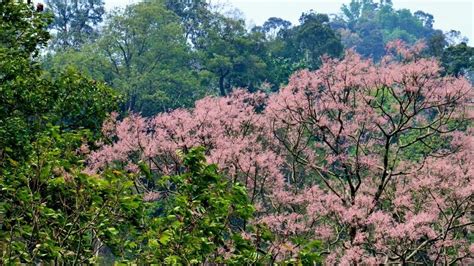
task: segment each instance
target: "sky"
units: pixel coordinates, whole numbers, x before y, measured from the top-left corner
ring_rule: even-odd
[[[296,24],[301,13],[308,11],[312,9],[318,13],[335,14],[339,13],[342,4],[348,4],[351,0],[207,0],[214,4],[220,4],[227,3],[240,10],[243,14],[249,24],[261,25],[270,17],[279,17]],[[395,9],[408,8],[413,12],[420,10],[432,14],[435,20],[434,28],[440,29],[446,32],[452,29],[461,31],[462,35],[468,37],[470,46],[474,44],[474,0],[392,0]],[[130,3],[138,2],[136,0],[105,0],[107,10],[116,7],[123,7]],[[175,0],[179,2],[184,0]]]

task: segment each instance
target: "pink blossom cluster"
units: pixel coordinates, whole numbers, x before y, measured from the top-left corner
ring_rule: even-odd
[[[147,118],[134,114],[118,122],[115,116],[104,124],[104,132],[112,141],[89,156],[89,171],[96,172],[108,167],[121,167],[133,173],[139,173],[139,163],[147,163],[156,176],[180,173],[181,163],[176,151],[184,151],[194,146],[205,146],[209,163],[216,163],[229,179],[246,185],[249,195],[257,210],[257,217],[251,222],[266,224],[277,235],[269,250],[275,259],[282,260],[296,256],[301,247],[290,241],[294,236],[323,241],[325,258],[328,264],[426,263],[430,264],[473,263],[473,244],[467,239],[472,238],[474,177],[474,140],[471,128],[473,88],[464,78],[441,77],[437,60],[418,57],[421,45],[410,48],[398,42],[389,45],[403,60],[390,55],[377,64],[362,58],[352,51],[348,51],[343,60],[325,59],[321,69],[312,72],[305,69],[294,74],[287,85],[274,95],[252,94],[239,89],[227,97],[208,97],[196,102],[195,109],[181,109]]]

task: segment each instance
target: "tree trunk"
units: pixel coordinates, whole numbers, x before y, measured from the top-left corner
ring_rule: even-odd
[[[226,96],[226,91],[224,85],[224,77],[226,76],[221,75],[219,78],[219,87],[221,96]]]

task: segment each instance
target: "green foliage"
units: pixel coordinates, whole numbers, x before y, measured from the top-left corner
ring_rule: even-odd
[[[83,128],[92,130],[94,132],[99,132],[103,120],[109,112],[116,108],[119,98],[111,89],[100,83],[85,78],[71,69],[59,73],[53,78],[48,77],[39,69],[30,66],[27,59],[17,57],[13,60],[1,60],[1,64],[13,68],[12,79],[0,85],[0,102],[3,106],[0,110],[0,132],[4,136],[0,141],[0,151],[4,151],[1,156],[12,156],[17,159],[31,148],[29,143],[37,138],[37,134],[48,128],[47,123],[61,126],[62,130],[70,130]]]
[[[37,47],[46,45],[49,38],[49,33],[44,30],[51,21],[50,15],[40,12],[34,11],[33,6],[27,4],[20,1],[7,0],[0,2],[0,12],[1,16],[0,25],[0,50],[2,57],[2,62],[6,56],[20,56],[37,55]],[[2,73],[1,78],[3,84],[4,73]],[[5,66],[1,65],[2,72],[4,71]]]
[[[129,232],[128,228],[135,220],[142,199],[132,193],[130,180],[119,172],[106,172],[100,177],[83,174],[84,145],[97,139],[102,122],[107,113],[114,109],[118,98],[109,88],[83,77],[72,70],[67,70],[51,76],[44,73],[35,60],[39,50],[46,42],[49,35],[45,29],[49,21],[49,16],[34,10],[32,6],[14,1],[3,1],[0,5],[2,13],[0,35],[6,37],[1,39],[0,57],[0,149],[0,255],[4,264],[32,263],[92,263],[104,243],[109,248],[116,248],[123,243],[114,236],[116,232]]]
[[[441,31],[436,31],[435,33],[426,40],[427,49],[427,54],[430,56],[441,57],[442,54],[447,44],[445,36]]]
[[[157,177],[151,202],[146,204],[147,214],[141,227],[131,239],[134,248],[129,256],[121,257],[124,261],[150,264],[176,264],[181,265],[211,263],[240,264],[271,264],[274,260],[268,250],[275,239],[274,235],[266,225],[250,223],[254,215],[254,208],[250,201],[245,187],[241,184],[232,182],[218,172],[216,164],[207,165],[204,153],[206,149],[199,147],[190,149],[187,153],[180,153],[182,160],[182,174],[178,175]],[[304,236],[292,240],[295,245],[302,247],[299,256],[286,262],[290,264],[306,265],[310,264],[321,263],[321,255],[322,245],[320,241],[309,241]],[[149,179],[152,174],[148,167],[142,163],[140,174]]]
[[[115,108],[118,98],[113,91],[103,85],[85,78],[72,70],[62,71],[51,77],[42,70],[36,60],[39,48],[46,43],[48,36],[46,29],[49,19],[48,15],[32,10],[30,6],[13,2],[2,2],[1,6],[5,13],[2,17],[2,24],[7,26],[0,28],[0,35],[5,36],[13,34],[21,37],[2,39],[0,50],[0,132],[3,136],[0,140],[0,158],[10,158],[14,160],[20,160],[30,152],[32,148],[31,143],[37,138],[37,134],[48,128],[48,124],[60,125],[62,130],[69,130],[81,128],[97,131],[106,115]],[[8,164],[3,159],[0,163],[0,168]]]
[[[95,27],[102,21],[105,10],[103,0],[81,0],[77,1],[63,0],[46,0],[48,11],[53,12],[54,18],[50,26],[55,32],[52,42],[52,46],[58,49],[73,48],[78,49],[85,43],[92,41],[97,38],[98,33]]]
[[[53,75],[52,80],[53,89],[57,94],[56,98],[57,100],[52,107],[51,112],[56,116],[55,123],[68,130],[84,128],[90,129],[93,132],[100,132],[104,118],[112,111],[116,109],[121,99],[111,88],[102,83],[84,77],[75,70],[71,68],[67,69],[57,74]]]
[[[168,0],[164,0],[166,8],[174,12],[179,18],[184,31],[185,37],[192,45],[192,46],[196,46],[198,39],[206,35],[207,30],[206,26],[213,16],[210,5],[207,0],[180,1]]]
[[[308,243],[303,242],[303,247],[301,251],[300,250],[299,260],[299,264],[302,265],[312,265],[321,264],[323,261],[323,257],[321,251],[323,248],[322,242],[318,240],[315,240]]]
[[[194,101],[209,94],[227,95],[236,87],[242,87],[252,91],[258,90],[267,81],[271,83],[274,89],[286,82],[291,73],[298,69],[305,68],[316,69],[319,65],[321,55],[340,56],[342,52],[342,44],[334,31],[330,28],[328,15],[309,13],[302,16],[302,25],[291,28],[289,23],[276,19],[261,30],[257,27],[249,32],[243,19],[221,14],[212,10],[205,1],[182,2],[154,0],[132,5],[123,10],[112,12],[96,43],[82,46],[80,50],[68,49],[57,51],[46,56],[43,64],[49,69],[61,69],[66,65],[70,65],[93,78],[105,82],[125,97],[125,101],[121,108],[123,112],[134,111],[147,116],[181,107],[191,107]]]
[[[149,229],[144,240],[148,243],[147,250],[139,257],[149,263],[192,264],[210,262],[223,262],[232,263],[241,262],[250,263],[254,262],[258,256],[254,253],[253,258],[248,255],[256,252],[251,243],[243,240],[240,234],[245,228],[245,224],[253,215],[254,210],[247,195],[245,187],[239,184],[231,184],[228,180],[218,173],[216,165],[206,165],[203,148],[193,148],[183,158],[184,173],[180,175],[160,177],[156,185],[160,195],[159,200],[153,203],[151,210],[158,210],[156,214],[150,213]]]
[[[470,47],[464,42],[457,45],[450,46],[443,51],[441,59],[441,63],[444,68],[445,73],[449,75],[453,75],[457,77],[468,74],[474,71],[474,47]]]
[[[0,246],[2,262],[7,264],[48,262],[63,263],[92,263],[104,245],[112,249],[118,249],[123,245],[116,236],[120,233],[127,233],[140,216],[142,199],[131,190],[133,182],[125,175],[119,172],[105,172],[99,177],[86,174],[82,172],[81,156],[77,155],[77,148],[90,133],[86,130],[63,134],[58,126],[50,126],[38,136],[37,140],[32,145],[34,149],[23,163],[10,161],[16,166],[3,171],[0,183],[0,218],[2,222],[0,229]]]
[[[342,55],[343,47],[338,36],[335,33],[329,26],[329,17],[325,14],[320,14],[313,12],[303,13],[299,20],[301,24],[293,29],[293,32],[296,43],[294,44],[296,49],[305,56],[303,59],[309,69],[316,69],[321,63],[321,56],[326,55],[334,58]]]
[[[145,115],[150,115],[165,111],[171,108],[191,106],[195,100],[205,95],[199,73],[192,68],[192,59],[191,52],[186,43],[183,30],[176,15],[165,7],[163,1],[148,1],[143,3],[128,6],[125,10],[119,10],[112,13],[105,26],[100,38],[94,43],[83,46],[80,51],[65,50],[46,57],[45,66],[51,69],[61,69],[66,65],[71,65],[95,79],[105,82],[121,94],[125,100],[121,106],[123,112],[129,111],[140,112]],[[94,53],[94,57],[89,56]]]
[[[221,95],[226,95],[235,87],[242,87],[247,88],[252,91],[264,80],[266,72],[266,63],[264,62],[265,50],[263,35],[256,32],[246,32],[244,21],[240,19],[229,18],[215,12],[209,21],[206,21],[206,30],[205,35],[197,39],[196,47],[199,59],[203,66],[203,71],[208,71],[213,74],[212,83],[218,88]]]
[[[376,3],[372,0],[352,0],[348,5],[344,4],[341,9],[343,16],[337,16],[331,23],[332,27],[341,34],[341,39],[346,48],[355,47],[356,51],[364,56],[378,60],[384,55],[386,42],[400,39],[407,43],[411,44],[424,39],[435,44],[440,42],[432,37],[436,36],[440,37],[440,31],[433,29],[434,20],[432,15],[421,11],[417,11],[413,14],[407,9],[395,10],[391,1],[380,1],[380,3]]]
[[[264,23],[262,27],[255,27],[252,31],[260,31],[264,33],[266,38],[265,46],[266,50],[265,62],[267,66],[266,80],[273,85],[272,90],[278,90],[280,86],[286,84],[291,74],[298,70],[306,68],[313,70],[317,69],[320,65],[322,56],[338,57],[342,55],[343,47],[339,37],[334,30],[329,25],[329,16],[311,11],[300,16],[300,25],[291,27],[291,23],[279,18],[270,18]]]

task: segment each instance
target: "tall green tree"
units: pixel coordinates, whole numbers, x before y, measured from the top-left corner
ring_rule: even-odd
[[[407,9],[402,9],[398,10],[393,7],[392,1],[381,1],[377,3],[372,0],[353,0],[348,4],[341,5],[341,14],[337,16],[331,21],[331,25],[341,36],[342,43],[348,48],[354,47],[359,54],[378,60],[385,54],[385,46],[388,42],[396,39],[400,39],[407,43],[412,44],[420,40],[424,39],[428,42],[432,42],[434,54],[436,52],[440,43],[437,38],[441,36],[437,30],[433,28],[434,18],[431,14],[421,11],[417,11],[414,13]]]
[[[185,38],[189,41],[192,46],[196,45],[197,40],[205,35],[206,35],[206,26],[212,18],[213,14],[211,10],[211,4],[204,0],[184,1],[165,0],[166,8],[174,12],[180,19],[182,27],[184,31]]]
[[[47,7],[54,15],[54,19],[50,26],[54,35],[53,42],[53,48],[58,49],[63,49],[68,48],[79,49],[80,46],[97,38],[98,34],[97,25],[103,21],[103,17],[105,13],[104,2],[103,0],[46,0]]]
[[[49,37],[48,33],[43,30],[48,24],[49,18],[41,13],[35,12],[32,6],[12,1],[1,1],[0,6],[1,22],[0,31],[0,133],[0,163],[5,164],[6,157],[20,158],[28,147],[32,129],[27,126],[39,111],[45,109],[38,99],[47,92],[39,81],[39,68],[28,59],[38,54],[38,48],[45,45]],[[35,98],[38,102],[34,104],[30,101]]]
[[[49,77],[41,68],[37,57],[41,48],[45,47],[49,37],[46,28],[50,20],[49,14],[37,11],[30,5],[13,1],[3,1],[0,5],[0,12],[2,13],[0,33],[2,37],[0,43],[0,132],[3,136],[0,140],[0,158],[10,157],[15,160],[20,159],[31,149],[31,142],[35,140],[37,134],[46,128],[48,124],[59,125],[65,130],[80,128],[95,130],[100,128],[102,120],[109,111],[113,110],[118,98],[110,89],[101,84],[82,77],[72,70],[59,72],[54,78]]]
[[[427,50],[426,48],[428,56],[434,56],[440,58],[444,50],[444,49],[448,44],[447,40],[446,42],[446,37],[441,30],[437,30],[433,35],[426,40]]]
[[[325,55],[333,57],[338,57],[342,55],[343,47],[339,37],[330,26],[329,19],[327,15],[310,11],[301,15],[298,25],[291,27],[291,23],[277,18],[270,18],[263,26],[260,30],[265,34],[266,40],[266,55],[265,60],[268,67],[267,74],[267,79],[273,86],[273,90],[278,90],[281,85],[286,83],[289,77],[294,71],[305,68],[317,69],[321,63],[321,57]],[[274,31],[278,29],[276,33]]]
[[[325,14],[316,13],[311,11],[307,13],[303,13],[299,19],[300,25],[294,28],[294,35],[296,48],[304,55],[303,59],[310,69],[316,69],[321,63],[320,56],[327,55],[333,57],[338,57],[342,54],[343,48],[342,44],[340,42],[339,38],[329,26],[329,17]]]
[[[266,51],[265,50],[263,34],[256,32],[248,32],[245,27],[245,22],[241,19],[236,19],[217,13],[213,13],[211,20],[207,22],[205,33],[197,39],[195,47],[200,63],[199,67],[201,71],[211,73],[210,81],[213,87],[218,89],[220,95],[226,95],[235,87],[245,87],[252,91],[264,80],[266,65],[263,59]]]
[[[118,12],[111,17],[98,44],[99,52],[105,55],[108,61],[108,67],[112,74],[112,79],[107,82],[124,94],[127,100],[124,109],[150,114],[176,107],[186,106],[186,101],[192,102],[200,92],[197,87],[197,73],[193,73],[191,69],[191,60],[189,52],[178,17],[172,12],[167,9],[161,1],[152,1],[129,6],[122,12]]]
[[[178,16],[166,8],[164,1],[157,0],[130,5],[122,10],[118,10],[111,14],[105,25],[100,37],[96,42],[82,47],[80,51],[67,51],[51,55],[44,61],[49,68],[59,69],[68,64],[77,67],[94,78],[103,81],[120,93],[125,98],[121,108],[122,112],[131,111],[149,115],[175,108],[189,106],[197,99],[206,94],[205,88],[201,83],[200,73],[193,67],[194,61],[188,45]],[[94,53],[94,57],[89,56]]]
[[[291,22],[277,17],[271,17],[265,21],[261,28],[261,29],[265,34],[268,39],[272,39],[276,38],[279,33],[283,30],[286,30],[292,26]]]
[[[443,52],[441,58],[441,62],[443,67],[446,74],[451,75],[458,77],[463,75],[472,76],[472,72],[474,71],[474,47],[469,46],[464,42],[460,43],[460,44],[447,47]],[[471,82],[473,81],[471,77]]]
[[[41,263],[70,264],[92,263],[104,244],[112,249],[123,244],[115,236],[120,232],[129,232],[139,209],[140,197],[132,194],[131,184],[127,176],[119,172],[107,172],[98,177],[84,173],[84,157],[99,135],[102,122],[106,115],[116,107],[118,98],[112,90],[101,84],[83,77],[72,70],[48,76],[40,67],[37,56],[48,40],[47,26],[50,21],[49,15],[27,3],[3,0],[0,4],[0,37],[0,131],[0,250],[1,264],[37,264]]]

